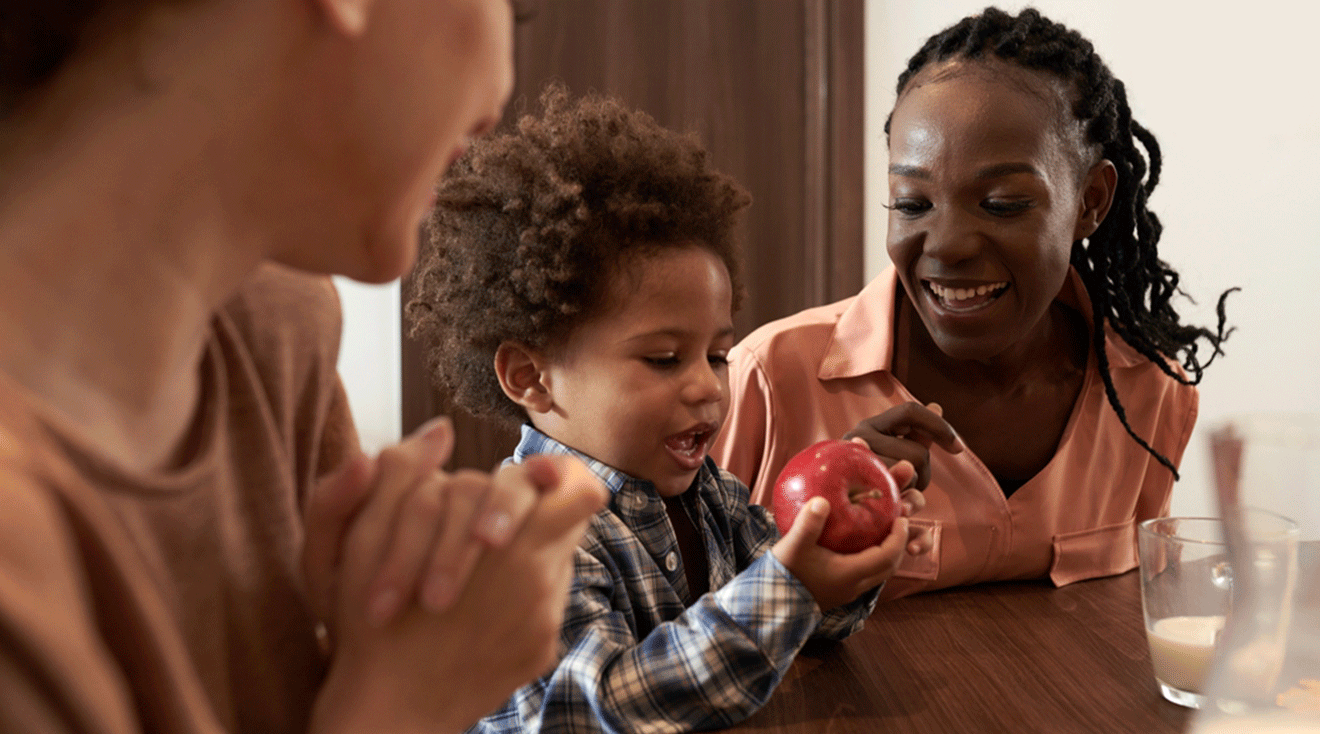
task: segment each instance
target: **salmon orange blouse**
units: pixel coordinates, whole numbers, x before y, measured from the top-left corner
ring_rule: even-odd
[[[1053,459],[1039,473],[1006,498],[993,476],[971,450],[950,456],[937,446],[931,450],[931,482],[924,492],[928,505],[913,519],[931,527],[935,547],[928,555],[906,558],[881,595],[883,599],[952,586],[999,580],[1047,578],[1057,585],[1124,572],[1136,567],[1135,525],[1142,520],[1167,514],[1174,476],[1129,436],[1106,398],[1094,352],[1088,358],[1084,384]],[[714,459],[749,485],[753,502],[770,505],[774,480],[785,463],[797,452],[820,439],[841,437],[863,420],[914,398],[892,373],[897,275],[891,266],[854,297],[763,325],[739,343],[730,354],[732,399],[729,418],[712,452]],[[1106,347],[1113,381],[1132,428],[1177,466],[1194,426],[1198,408],[1197,389],[1176,382],[1107,328]],[[1091,319],[1089,303],[1079,275],[1073,270],[1058,298]]]

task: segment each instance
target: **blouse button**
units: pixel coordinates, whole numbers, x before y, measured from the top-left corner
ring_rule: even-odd
[[[671,552],[665,557],[665,565],[667,570],[671,572],[676,570],[678,563],[677,553]]]

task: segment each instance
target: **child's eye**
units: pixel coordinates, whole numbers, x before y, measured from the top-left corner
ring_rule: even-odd
[[[1015,199],[1011,200],[1001,199],[986,199],[982,204],[982,208],[989,213],[996,216],[1009,216],[1020,213],[1034,207],[1034,202],[1027,199]]]
[[[891,204],[885,205],[885,208],[906,216],[915,216],[928,211],[931,207],[930,202],[915,198],[905,197],[896,197]]]
[[[653,367],[662,368],[669,368],[679,365],[679,359],[677,355],[673,353],[659,355],[649,356],[643,357],[644,362]]]
[[[713,365],[720,366],[728,366],[728,355],[724,353],[716,353],[708,355],[708,362]]]

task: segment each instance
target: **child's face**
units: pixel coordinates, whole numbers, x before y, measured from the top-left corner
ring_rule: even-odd
[[[653,482],[661,496],[677,496],[689,487],[728,411],[727,355],[733,343],[732,290],[725,264],[706,248],[678,245],[631,261],[614,283],[605,312],[576,329],[543,371],[543,379],[553,404],[548,412],[532,414],[533,423],[546,434],[633,477]]]
[[[955,61],[921,72],[899,100],[890,121],[890,194],[888,251],[919,317],[941,351],[954,358],[988,360],[1029,344],[1065,280],[1083,206],[1080,127],[1071,118],[1062,82],[1000,62]]]

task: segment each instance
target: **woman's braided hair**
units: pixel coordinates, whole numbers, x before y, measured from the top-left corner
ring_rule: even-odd
[[[900,96],[914,76],[929,64],[956,58],[998,58],[1030,69],[1051,73],[1073,85],[1073,115],[1085,125],[1087,138],[1117,168],[1118,180],[1112,207],[1094,235],[1074,243],[1071,258],[1088,291],[1094,316],[1093,345],[1109,402],[1132,438],[1177,476],[1176,466],[1133,431],[1112,381],[1102,325],[1107,322],[1118,335],[1175,380],[1185,384],[1197,384],[1231,332],[1226,326],[1225,301],[1232,288],[1220,295],[1217,305],[1218,324],[1214,330],[1182,324],[1170,301],[1179,291],[1179,274],[1158,257],[1157,245],[1163,228],[1157,216],[1147,208],[1148,197],[1158,183],[1162,159],[1156,138],[1132,118],[1123,82],[1115,78],[1089,42],[1077,32],[1044,17],[1031,7],[1014,16],[992,7],[929,38],[900,75],[896,86]],[[1197,354],[1201,338],[1210,344],[1210,354],[1203,364]],[[1178,360],[1190,378],[1174,368],[1168,360]]]

